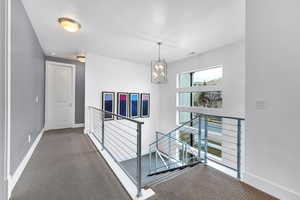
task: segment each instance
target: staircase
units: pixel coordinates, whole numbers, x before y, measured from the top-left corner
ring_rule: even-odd
[[[149,153],[142,155],[142,128],[143,122],[113,113],[92,106],[88,106],[88,122],[86,126],[86,131],[100,152],[105,158],[111,167],[114,167],[114,173],[122,173],[118,178],[123,184],[133,199],[137,196],[140,197],[150,192],[152,186],[171,179],[183,173],[189,171],[189,167],[197,165],[201,163],[212,165],[213,164],[223,167],[236,173],[236,176],[239,180],[241,173],[241,138],[244,125],[244,119],[235,117],[210,115],[201,113],[192,113],[193,119],[180,125],[171,131],[166,133],[156,132],[156,138],[154,142],[149,145]],[[106,115],[123,120],[105,120]]]
[[[202,117],[198,116],[190,121],[186,122],[180,126],[169,132],[165,134],[160,132],[156,132],[156,139],[153,143],[149,145],[149,171],[148,176],[156,175],[193,166],[202,163],[206,162],[207,158],[207,134],[203,134],[201,130],[201,118]],[[185,132],[189,134],[193,134],[197,140],[192,146],[185,141],[181,136]],[[188,131],[186,130],[188,125],[193,124],[192,131],[190,126]]]

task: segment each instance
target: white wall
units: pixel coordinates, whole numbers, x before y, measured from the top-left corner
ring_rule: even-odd
[[[223,65],[223,108],[216,112],[212,112],[215,114],[222,114],[227,116],[244,117],[244,100],[245,102],[244,87],[245,68],[244,59],[244,41],[240,41],[199,55],[198,55],[175,62],[169,64],[168,69],[168,83],[160,86],[160,106],[159,125],[160,131],[165,132],[175,128],[176,124],[176,77],[178,73],[185,72],[218,65]],[[209,111],[198,109],[206,114]]]
[[[148,145],[154,141],[155,131],[157,130],[159,109],[158,103],[159,99],[159,90],[158,86],[151,83],[150,76],[150,66],[133,63],[121,60],[114,59],[93,54],[88,54],[87,58],[85,73],[85,78],[86,82],[85,87],[85,102],[86,112],[85,123],[88,124],[88,117],[87,106],[94,106],[100,108],[102,107],[101,100],[101,95],[102,91],[114,91],[116,96],[118,92],[127,92],[146,93],[150,93],[150,118],[138,118],[137,120],[146,122],[142,127],[142,137],[143,153],[148,153]]]
[[[299,122],[300,95],[299,91],[300,81],[300,61],[299,57],[300,53],[300,28],[299,24],[300,14],[299,10],[300,6],[300,0],[279,0],[275,1],[267,0],[248,0],[246,6],[247,10],[246,33],[246,178],[247,182],[268,192],[284,200],[300,199],[300,174],[299,143],[300,139]],[[266,105],[256,105],[261,103]]]

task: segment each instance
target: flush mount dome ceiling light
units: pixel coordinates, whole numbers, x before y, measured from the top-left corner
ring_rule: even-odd
[[[157,43],[158,47],[158,60],[152,61],[151,62],[151,82],[154,83],[159,84],[168,82],[167,81],[167,64],[165,60],[160,58],[160,48],[162,44],[163,43],[159,42]]]
[[[64,17],[62,17],[58,19],[59,24],[66,30],[70,32],[75,32],[79,31],[81,27],[80,23],[70,18]]]
[[[83,55],[80,55],[76,56],[77,60],[82,63],[85,63],[86,61],[86,57]]]

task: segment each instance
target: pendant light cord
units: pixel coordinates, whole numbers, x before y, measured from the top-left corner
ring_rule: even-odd
[[[162,43],[160,42],[156,43],[158,44],[158,61],[160,62],[161,61],[160,54],[160,47]]]

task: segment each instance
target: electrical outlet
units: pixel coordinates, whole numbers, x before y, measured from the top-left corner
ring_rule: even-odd
[[[31,134],[29,134],[28,137],[28,142],[30,145],[31,141]]]

